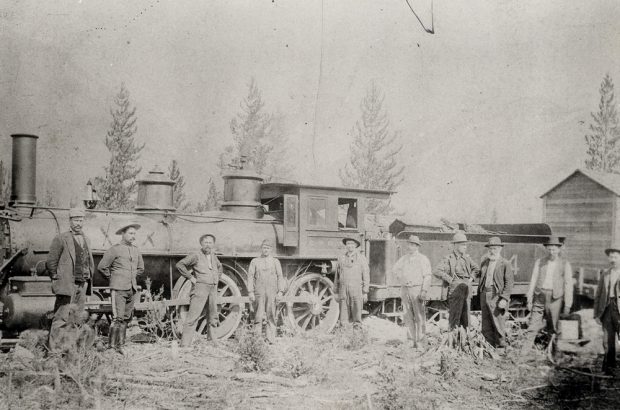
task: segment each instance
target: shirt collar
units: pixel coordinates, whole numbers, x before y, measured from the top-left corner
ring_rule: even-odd
[[[125,245],[126,246],[130,246],[128,247],[134,246],[134,245],[124,240],[121,240],[121,244]]]

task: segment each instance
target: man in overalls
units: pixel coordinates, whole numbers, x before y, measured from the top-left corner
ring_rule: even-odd
[[[479,276],[480,268],[466,252],[468,240],[463,232],[457,232],[453,237],[452,241],[453,245],[453,252],[446,256],[438,265],[434,274],[448,283],[449,327],[453,329],[460,326],[467,328],[469,324],[469,317],[471,294],[471,285],[473,277]]]
[[[255,330],[258,334],[262,334],[262,329],[263,321],[266,320],[266,338],[269,343],[274,343],[276,334],[276,303],[281,297],[285,287],[281,265],[278,259],[271,256],[272,248],[272,243],[268,240],[264,240],[261,245],[261,255],[251,260],[248,272],[248,285],[249,297],[254,306],[255,315],[254,320],[255,326]]]
[[[336,298],[339,302],[340,308],[340,323],[345,324],[352,322],[355,324],[361,324],[363,303],[367,302],[369,289],[369,267],[367,259],[363,255],[359,253],[358,248],[361,245],[359,241],[353,238],[344,238],[343,241],[347,252],[338,258],[338,264],[334,287],[337,293]]]
[[[207,302],[208,304],[208,338],[216,344],[215,328],[218,324],[217,298],[218,284],[223,271],[222,265],[215,254],[215,236],[211,234],[204,234],[199,239],[201,250],[190,254],[178,262],[176,266],[180,273],[192,283],[190,298],[190,306],[183,327],[181,347],[187,348],[191,347],[197,323]]]

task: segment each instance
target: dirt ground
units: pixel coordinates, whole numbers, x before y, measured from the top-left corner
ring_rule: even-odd
[[[591,318],[591,311],[584,311],[584,333],[593,340],[582,347],[572,346],[573,352],[559,353],[550,361],[546,351],[538,350],[524,358],[518,353],[519,333],[513,339],[513,346],[497,359],[475,357],[460,350],[438,345],[443,336],[442,326],[430,326],[427,344],[415,350],[407,340],[404,328],[376,317],[366,318],[363,329],[340,329],[329,335],[283,335],[271,346],[244,328],[233,338],[215,345],[205,339],[197,340],[191,351],[180,349],[175,341],[158,340],[154,343],[128,343],[124,357],[109,349],[98,353],[94,348],[67,358],[50,358],[37,348],[36,338],[45,338],[44,332],[24,336],[24,342],[10,353],[0,355],[0,404],[1,408],[28,409],[46,408],[149,409],[209,408],[226,409],[440,409],[465,408],[469,409],[558,408],[618,408],[620,401],[620,385],[617,380],[590,376],[600,370],[600,329]]]

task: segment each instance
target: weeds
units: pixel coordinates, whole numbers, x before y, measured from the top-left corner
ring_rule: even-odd
[[[334,342],[335,346],[343,349],[352,351],[359,350],[369,344],[370,340],[368,330],[362,326],[350,326],[346,325],[336,329],[334,332]]]
[[[298,378],[302,376],[310,373],[314,370],[314,366],[305,358],[300,350],[296,348],[294,348],[284,357],[282,365],[283,370],[294,379]]]
[[[236,348],[236,352],[239,356],[238,363],[243,370],[251,372],[256,371],[264,372],[270,369],[272,365],[269,348],[261,335],[254,331],[252,327],[248,325],[244,325],[239,327],[235,335],[238,342]]]

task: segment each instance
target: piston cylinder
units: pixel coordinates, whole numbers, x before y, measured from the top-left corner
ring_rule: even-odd
[[[23,134],[12,134],[12,171],[11,180],[12,180],[10,202],[11,205],[36,205],[36,146],[38,137],[33,135]]]

